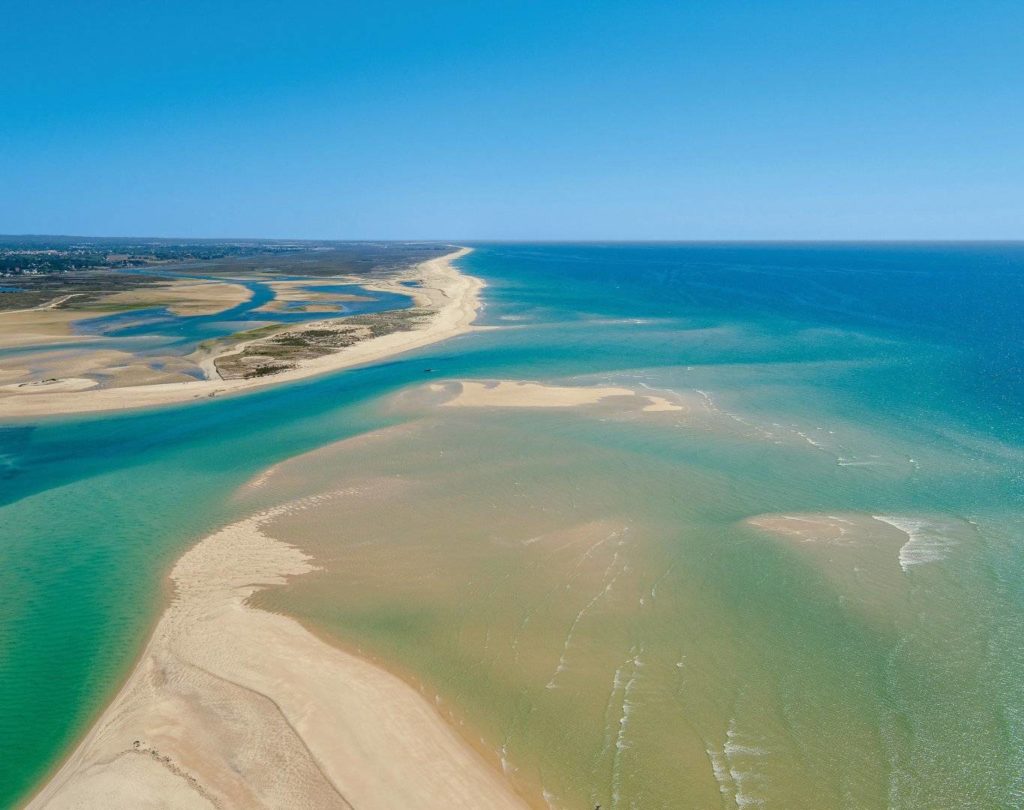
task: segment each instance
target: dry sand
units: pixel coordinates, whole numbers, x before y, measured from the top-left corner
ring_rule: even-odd
[[[92,379],[80,377],[64,377],[28,382],[0,386],[0,390],[6,390],[28,394],[43,393],[55,391],[81,391],[96,387],[98,383]]]
[[[43,346],[49,343],[63,343],[89,340],[88,336],[71,335],[70,323],[83,317],[81,312],[54,309],[47,305],[36,308],[0,312],[0,349],[39,345]]]
[[[684,407],[659,396],[641,394],[629,388],[609,386],[576,387],[572,386],[556,386],[534,382],[507,380],[492,381],[459,381],[459,392],[443,405],[450,407],[550,408],[555,407],[577,407],[597,404],[609,397],[628,397],[646,402],[642,411],[682,411]],[[446,389],[441,383],[430,387],[437,392]]]
[[[172,313],[183,316],[211,315],[241,304],[250,299],[252,293],[245,286],[231,282],[181,278],[169,280],[127,291],[107,295],[99,302],[105,306],[115,306],[128,308],[134,306],[166,306]]]
[[[172,404],[231,394],[293,381],[372,362],[449,338],[469,330],[480,306],[481,280],[458,271],[451,263],[471,251],[467,247],[423,263],[416,268],[385,282],[365,284],[366,288],[411,294],[419,306],[431,312],[422,325],[413,330],[396,332],[361,342],[335,353],[304,362],[294,369],[270,376],[249,379],[184,381],[147,385],[101,388],[84,391],[26,393],[8,389],[0,395],[0,419],[75,413],[111,411]],[[420,281],[420,287],[405,287],[401,282],[414,279]],[[43,314],[66,315],[62,311]],[[206,362],[203,367],[208,369],[212,363]]]
[[[31,808],[247,808],[474,809],[527,807],[500,775],[449,727],[430,703],[405,682],[367,662],[324,643],[292,619],[249,607],[246,600],[256,591],[313,570],[310,559],[294,547],[269,537],[262,529],[268,521],[331,497],[327,494],[270,510],[232,525],[203,540],[179,560],[172,573],[177,595],[159,622],[130,679],[68,760],[27,806]]]
[[[303,279],[299,280],[275,281],[266,280],[263,282],[274,290],[275,299],[261,307],[256,311],[296,311],[289,306],[300,302],[306,305],[300,311],[313,312],[336,312],[341,304],[345,302],[370,300],[367,296],[333,292],[330,288],[338,286],[340,281],[336,279],[328,280]],[[350,282],[362,286],[357,278]]]

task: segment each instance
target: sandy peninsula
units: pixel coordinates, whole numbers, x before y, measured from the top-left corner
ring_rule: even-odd
[[[399,678],[323,642],[292,619],[250,607],[246,602],[253,593],[315,569],[310,558],[296,548],[267,535],[263,526],[274,518],[332,497],[321,495],[254,515],[206,538],[182,557],[171,572],[176,597],[158,623],[141,658],[126,684],[71,756],[29,804],[28,808],[139,808],[328,808],[507,809],[528,807],[493,768],[444,721],[430,702]]]
[[[462,248],[447,255],[426,261],[407,271],[387,280],[364,284],[365,289],[410,294],[425,314],[413,329],[395,332],[361,341],[336,352],[302,362],[295,367],[270,376],[241,379],[220,379],[214,372],[214,358],[207,358],[202,365],[210,379],[115,387],[70,390],[66,387],[53,387],[64,375],[55,376],[51,385],[7,386],[0,394],[0,419],[121,410],[166,405],[234,394],[311,377],[375,361],[452,337],[470,329],[481,304],[482,281],[459,271],[451,263],[470,252],[470,248]],[[411,281],[417,282],[417,287],[403,284]],[[59,313],[65,320],[70,314]]]

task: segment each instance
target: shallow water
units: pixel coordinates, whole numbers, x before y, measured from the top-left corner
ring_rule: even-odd
[[[162,574],[182,549],[214,527],[263,504],[317,490],[351,487],[359,493],[275,526],[276,533],[314,552],[325,569],[260,597],[419,683],[523,789],[565,807],[1010,807],[1022,804],[1024,665],[1022,583],[1022,326],[1024,251],[1020,246],[681,246],[483,246],[462,264],[488,281],[484,323],[506,328],[464,336],[386,364],[240,398],[129,416],[5,427],[0,522],[0,804],[28,789],[97,711],[129,666],[160,603]],[[440,408],[423,383],[461,377],[543,379],[579,384],[612,382],[682,396],[689,410],[652,414],[611,402],[580,412],[475,411]],[[811,520],[817,540],[748,524],[765,514]],[[856,527],[834,544],[813,520],[835,516]],[[260,487],[244,486],[264,468],[285,461]]]

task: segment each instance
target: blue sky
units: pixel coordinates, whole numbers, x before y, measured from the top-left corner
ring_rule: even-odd
[[[0,233],[343,238],[534,239],[709,239],[1024,238],[1024,3],[1014,2],[601,2],[247,2],[44,2],[6,4],[0,77]]]

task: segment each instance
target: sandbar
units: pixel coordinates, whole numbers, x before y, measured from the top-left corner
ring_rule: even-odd
[[[170,279],[138,289],[114,293],[106,296],[99,302],[106,306],[126,306],[167,307],[173,314],[185,316],[212,315],[243,303],[251,298],[251,292],[245,286],[227,281],[215,281],[203,279],[180,278]]]
[[[176,592],[127,683],[57,773],[30,802],[28,808],[265,808],[274,807],[392,809],[524,808],[528,806],[493,767],[446,723],[432,704],[407,683],[372,664],[327,644],[290,618],[253,608],[246,603],[253,593],[315,569],[312,560],[301,551],[264,533],[266,522],[332,497],[329,493],[268,510],[231,525],[202,540],[178,561],[171,574]]]
[[[684,407],[660,396],[641,394],[629,388],[612,386],[559,386],[527,381],[504,380],[490,381],[475,381],[465,380],[458,382],[460,389],[454,397],[442,404],[447,407],[549,408],[577,407],[597,404],[610,397],[628,397],[645,401],[642,410],[651,412],[664,411],[683,411]],[[436,384],[431,388],[436,391],[444,390],[444,385]]]

